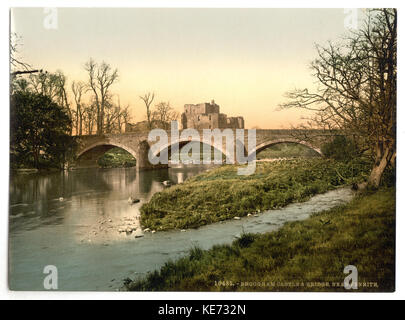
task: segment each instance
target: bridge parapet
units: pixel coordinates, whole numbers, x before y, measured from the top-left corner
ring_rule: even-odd
[[[152,169],[157,167],[151,164],[148,159],[148,154],[150,147],[156,142],[148,142],[148,136],[149,132],[128,132],[130,133],[97,135],[82,136],[78,138],[79,146],[77,152],[77,159],[76,163],[78,167],[85,163],[86,167],[93,164],[96,165],[98,158],[107,151],[114,147],[118,147],[127,151],[137,159],[137,169]],[[286,129],[256,129],[256,140],[255,151],[258,152],[272,145],[285,142],[302,144],[312,149],[321,154],[320,147],[325,140],[320,136],[316,138],[310,143],[294,138],[292,130]],[[248,145],[248,129],[244,129],[244,143],[246,149]],[[220,151],[228,157],[229,157],[226,146],[226,142],[224,138],[222,148]],[[171,138],[171,132],[167,130],[168,143],[168,149],[173,142]],[[198,134],[200,143],[203,141],[203,130],[195,130]],[[186,142],[191,141],[198,141],[184,136],[180,141]],[[236,129],[226,129],[232,131],[235,145]],[[181,138],[183,130],[179,130],[179,135]],[[308,134],[312,133],[308,131]]]

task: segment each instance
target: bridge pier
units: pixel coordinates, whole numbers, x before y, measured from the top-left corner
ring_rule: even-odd
[[[155,165],[150,163],[148,156],[148,153],[150,148],[149,144],[145,141],[143,141],[139,143],[139,144],[137,152],[137,156],[136,160],[137,162],[136,166],[137,170],[141,170],[139,171],[146,170],[163,169],[168,168],[168,164],[157,164]]]

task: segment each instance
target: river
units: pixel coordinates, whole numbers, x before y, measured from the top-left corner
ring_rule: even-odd
[[[292,204],[284,208],[265,212],[256,217],[250,217],[210,225],[182,232],[178,230],[152,233],[141,231],[139,224],[139,207],[155,193],[163,189],[162,181],[168,180],[178,183],[211,167],[200,165],[141,172],[137,173],[134,168],[107,169],[91,169],[40,174],[25,174],[13,175],[10,180],[9,266],[9,286],[11,290],[22,290],[27,291],[44,290],[43,281],[46,276],[43,272],[46,265],[57,266],[58,276],[58,289],[64,291],[92,291],[96,290],[115,291],[121,287],[125,278],[143,277],[147,272],[157,269],[169,259],[175,259],[186,254],[190,248],[196,245],[205,250],[216,244],[229,243],[243,232],[252,232],[259,233],[277,230],[286,222],[307,219],[311,213],[327,209],[346,202],[354,196],[350,189],[339,189],[311,198],[308,202]],[[142,200],[138,203],[131,205],[127,202],[130,196]],[[134,232],[119,232],[129,227],[133,228]]]

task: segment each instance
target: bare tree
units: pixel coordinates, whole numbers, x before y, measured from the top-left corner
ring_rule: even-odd
[[[146,108],[146,113],[147,117],[148,127],[150,129],[152,129],[152,112],[150,107],[154,99],[155,95],[156,94],[152,93],[149,92],[139,97],[144,103]]]
[[[84,108],[82,108],[82,97],[85,93],[87,89],[85,83],[80,81],[76,82],[77,81],[73,81],[71,87],[71,88],[76,106],[76,112],[75,110],[76,117],[75,121],[76,133],[78,135],[82,135],[83,130],[83,124]]]
[[[62,71],[58,70],[55,74],[55,79],[54,79],[57,89],[57,100],[59,104],[60,105],[65,108],[68,114],[71,121],[73,120],[72,111],[68,99],[66,87],[67,83],[67,79],[65,75],[64,75]],[[74,127],[70,126],[70,133],[72,136],[72,132],[73,128]]]
[[[346,135],[353,138],[362,150],[370,150],[375,162],[368,181],[369,185],[375,187],[379,186],[382,174],[389,163],[395,165],[396,151],[396,113],[397,43],[397,9],[371,9],[369,13],[364,26],[347,37],[344,44],[330,44],[326,47],[317,46],[318,58],[312,63],[311,68],[318,84],[318,90],[310,93],[307,89],[291,91],[285,95],[291,100],[281,105],[282,109],[294,107],[314,111],[314,116],[309,119],[307,125],[302,125],[301,130],[310,127]]]
[[[120,115],[120,111],[118,106],[113,104],[114,103],[110,100],[106,100],[105,111],[105,116],[104,123],[105,121],[104,132],[107,133],[114,133],[118,131],[118,124],[117,126],[119,115]]]
[[[21,59],[17,57],[18,53],[18,46],[20,46],[19,42],[21,38],[16,34],[18,33],[12,33],[11,32],[9,42],[10,40],[9,47],[10,68],[11,70],[11,77],[12,81],[17,75],[27,74],[31,74],[35,73],[42,72],[42,70],[34,69],[33,70],[31,65],[22,61]]]
[[[97,117],[97,107],[94,101],[89,104],[84,106],[83,111],[84,109],[83,120],[86,134],[91,135],[93,134],[94,128],[95,123],[96,125]]]
[[[108,101],[110,92],[109,93],[110,88],[118,79],[118,70],[116,69],[113,70],[110,65],[104,62],[98,64],[91,58],[85,65],[85,69],[88,73],[88,85],[94,94],[97,111],[97,134],[99,135],[103,133],[104,127],[104,122],[105,108]]]
[[[131,116],[129,110],[129,105],[126,106],[126,107],[122,109],[120,118],[119,119],[120,132],[122,132],[122,125],[124,129],[124,131],[127,125],[131,120]]]
[[[47,96],[53,100],[58,103],[63,100],[61,94],[60,83],[63,83],[63,80],[59,82],[58,78],[60,74],[44,72],[45,73],[33,74],[29,76],[29,82],[35,92]]]
[[[116,104],[112,99],[108,99],[106,104],[105,113],[105,124],[104,133],[121,133],[124,125],[130,121],[129,106],[127,106],[124,108],[121,107],[119,96]]]
[[[127,124],[131,119],[131,117],[129,111],[129,105],[125,106],[127,107],[122,108],[120,102],[120,98],[118,95],[118,102],[117,107],[118,105],[118,111],[117,122],[118,132],[121,133],[123,129],[123,125],[124,127],[124,131]]]
[[[179,116],[179,113],[172,108],[170,104],[170,102],[159,102],[155,107],[155,108],[152,113],[152,123],[155,123],[163,129],[168,130],[170,127],[171,120],[172,121],[178,120]]]

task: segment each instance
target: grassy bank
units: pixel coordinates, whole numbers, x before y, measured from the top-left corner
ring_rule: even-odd
[[[305,146],[299,144],[289,143],[280,143],[269,147],[262,151],[257,154],[256,157],[259,160],[264,159],[287,158],[307,158],[320,157],[320,155],[315,151]]]
[[[310,160],[295,160],[259,163],[254,174],[249,176],[237,175],[237,166],[224,166],[196,176],[179,185],[164,190],[154,195],[149,203],[143,205],[141,209],[141,222],[144,227],[155,230],[182,229],[196,227],[252,213],[263,210],[281,207],[296,201],[303,201],[316,194],[321,193],[345,184],[350,184],[356,181],[361,181],[369,171],[369,166],[361,162],[346,164],[331,160],[314,158]]]
[[[345,266],[352,265],[357,266],[360,284],[371,283],[371,287],[359,286],[358,291],[394,291],[395,239],[395,188],[390,188],[359,196],[347,205],[316,214],[304,221],[289,223],[277,232],[260,235],[246,234],[230,245],[220,245],[206,251],[196,248],[190,251],[189,255],[174,262],[168,262],[160,270],[149,274],[145,280],[127,283],[126,289],[136,291],[144,290],[151,291],[318,291],[346,291],[341,286],[333,287],[334,283],[341,284],[346,276],[343,272]],[[309,287],[310,283],[319,283],[319,286]],[[293,286],[280,286],[281,282]],[[373,287],[376,282],[379,287]],[[329,283],[328,287],[322,286]]]
[[[103,168],[111,168],[128,167],[132,167],[136,166],[136,159],[128,152],[120,148],[113,148],[107,152],[101,157],[100,157],[98,161],[98,165]]]

